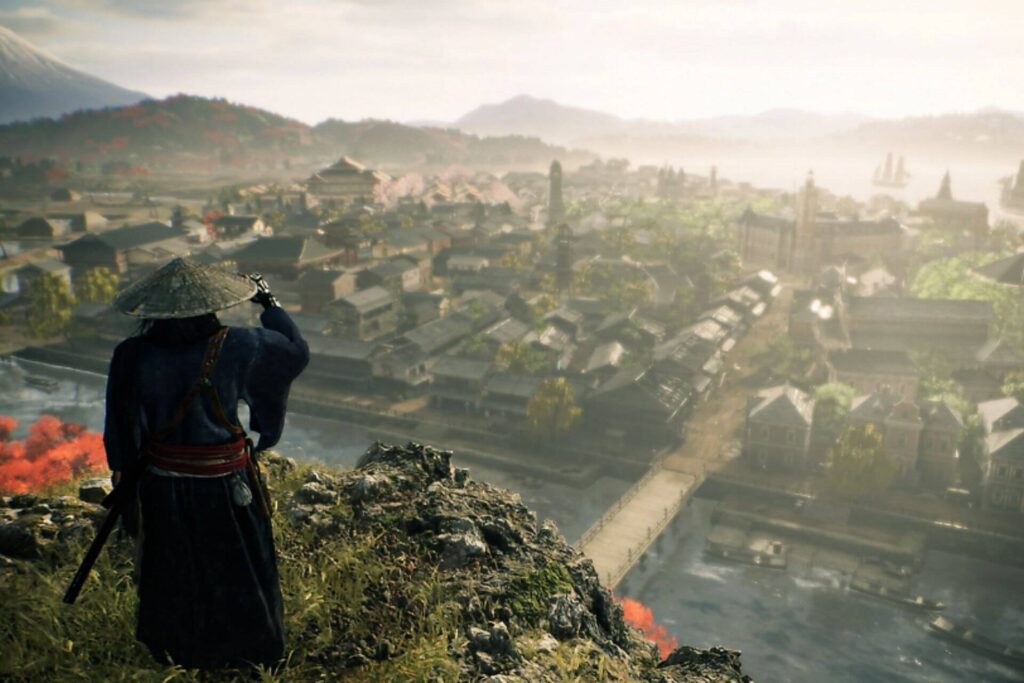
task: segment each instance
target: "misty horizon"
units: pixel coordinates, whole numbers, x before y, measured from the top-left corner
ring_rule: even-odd
[[[72,67],[157,98],[179,93],[222,97],[313,123],[329,118],[451,122],[483,104],[501,102],[523,94],[633,120],[674,122],[793,109],[827,115],[855,113],[877,119],[988,110],[1024,111],[1024,94],[1007,87],[1024,67],[1013,33],[1024,13],[1020,4],[947,2],[906,4],[895,10],[873,1],[837,11],[795,0],[767,7],[755,2],[697,3],[686,9],[652,1],[627,9],[578,5],[506,7],[470,0],[444,5],[393,0],[385,3],[307,1],[282,8],[267,2],[22,2],[0,1],[0,23]]]

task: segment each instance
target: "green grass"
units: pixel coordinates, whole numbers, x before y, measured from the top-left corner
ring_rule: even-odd
[[[393,550],[411,543],[402,528],[386,527],[373,534],[345,535],[325,538],[289,522],[280,510],[274,518],[288,639],[286,659],[275,671],[260,671],[257,681],[450,681],[458,678],[458,663],[449,652],[463,642],[457,605],[447,600],[433,563],[404,560]],[[132,543],[112,541],[105,550],[76,605],[67,607],[59,600],[85,549],[86,541],[66,544],[42,561],[20,564],[18,571],[0,571],[0,679],[8,681],[128,681],[150,682],[238,680],[238,672],[203,673],[158,665],[134,638],[136,596],[131,577]],[[277,472],[272,481],[274,499],[282,502],[301,484],[308,468],[301,467],[289,472]],[[341,502],[330,511],[342,520],[351,519],[351,511]],[[58,492],[66,494],[76,487],[69,484]]]
[[[535,623],[546,617],[549,597],[555,594],[569,592],[573,586],[571,578],[564,566],[548,562],[544,567],[513,577],[510,581],[502,602],[509,607],[512,613],[524,623]]]

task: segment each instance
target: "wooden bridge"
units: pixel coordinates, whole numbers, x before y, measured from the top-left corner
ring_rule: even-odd
[[[592,559],[599,576],[608,588],[614,588],[655,541],[685,505],[691,495],[705,481],[706,469],[703,463],[696,463],[676,457],[669,457],[659,461],[618,500],[576,543],[576,548]]]

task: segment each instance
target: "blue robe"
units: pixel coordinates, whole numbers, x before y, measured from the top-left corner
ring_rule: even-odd
[[[282,602],[271,527],[255,501],[246,507],[233,503],[229,476],[212,477],[170,476],[146,471],[137,487],[142,524],[139,566],[139,609],[136,635],[156,657],[193,669],[276,663],[284,654]],[[159,345],[143,336],[125,339],[114,351],[108,378],[104,440],[109,465],[114,471],[134,468],[147,435],[168,423],[198,376],[207,340],[189,344]],[[261,314],[262,329],[230,327],[211,378],[229,422],[238,425],[237,404],[240,399],[250,407],[250,429],[259,433],[257,452],[278,442],[284,423],[289,386],[308,363],[308,346],[285,311],[274,306]],[[229,443],[236,438],[216,419],[206,396],[198,395],[183,420],[163,442],[191,446]],[[240,475],[254,493],[257,486],[243,470]]]

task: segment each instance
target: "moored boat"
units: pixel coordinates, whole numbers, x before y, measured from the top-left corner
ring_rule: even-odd
[[[47,393],[51,393],[55,391],[59,388],[59,383],[55,380],[48,378],[35,375],[28,375],[24,380],[27,385],[33,388],[41,390]]]
[[[849,585],[851,590],[882,599],[903,606],[925,611],[940,611],[946,608],[943,602],[926,599],[921,595],[916,595],[886,586],[880,583],[854,578]]]
[[[788,566],[785,549],[782,543],[776,541],[768,544],[766,548],[762,549],[738,546],[730,546],[710,542],[706,543],[705,552],[709,557],[718,559],[772,569],[784,569]]]
[[[943,616],[938,616],[928,623],[927,628],[931,633],[952,643],[957,644],[1000,662],[1024,670],[1024,650],[1008,646],[979,633],[968,627],[955,623]]]

